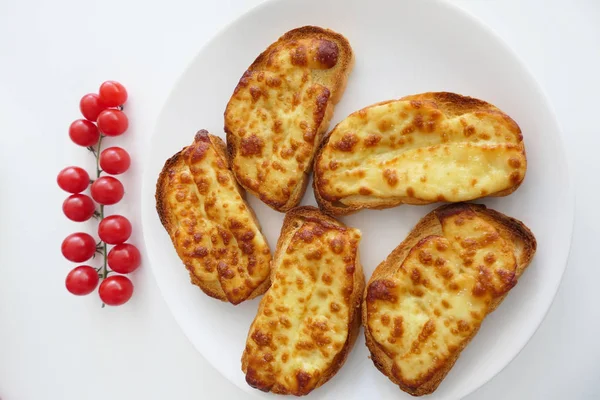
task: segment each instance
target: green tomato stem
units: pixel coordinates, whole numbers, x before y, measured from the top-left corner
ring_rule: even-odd
[[[99,272],[99,276],[101,280],[105,280],[109,273],[107,263],[107,244],[101,240],[100,245],[100,252],[103,256],[103,264]],[[97,144],[97,149],[94,151],[92,151],[96,159],[96,180],[98,179],[103,171],[100,169],[99,160],[101,149],[102,141],[105,136],[101,134]],[[104,205],[100,205],[99,222],[101,222],[104,218]],[[106,307],[105,306],[104,301],[102,304],[102,308]]]

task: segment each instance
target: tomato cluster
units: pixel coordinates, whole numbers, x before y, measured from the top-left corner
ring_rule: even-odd
[[[97,269],[87,265],[80,265],[69,272],[65,283],[68,291],[76,295],[86,295],[94,291],[100,282],[99,295],[104,304],[116,306],[126,303],[133,295],[133,285],[130,279],[123,275],[108,275],[114,273],[125,274],[135,271],[141,263],[140,251],[133,245],[126,242],[132,234],[132,225],[128,219],[120,215],[104,216],[104,206],[118,203],[124,196],[124,185],[114,176],[101,176],[102,172],[112,175],[119,175],[128,170],[131,160],[128,152],[119,147],[111,147],[101,150],[102,139],[107,136],[119,136],[128,129],[128,118],[122,110],[127,98],[127,92],[124,86],[114,80],[102,83],[98,94],[87,94],[80,100],[80,110],[85,119],[77,119],[69,126],[69,136],[73,142],[90,150],[96,158],[96,179],[92,180],[85,170],[76,166],[67,167],[58,173],[57,182],[60,188],[72,194],[63,202],[63,213],[71,220],[78,222],[86,221],[93,217],[99,218],[98,235],[100,239],[98,243],[91,235],[81,232],[71,234],[63,240],[61,248],[62,254],[67,260],[77,263],[86,262],[98,253],[104,257],[103,265]],[[90,196],[81,193],[91,184]],[[108,245],[115,245],[108,253]],[[99,203],[99,212],[95,207]]]

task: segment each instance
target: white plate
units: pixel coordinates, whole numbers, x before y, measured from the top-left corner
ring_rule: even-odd
[[[142,199],[143,229],[149,261],[163,295],[176,319],[193,344],[216,369],[245,391],[263,397],[271,396],[248,387],[239,366],[248,328],[255,314],[258,299],[235,307],[209,298],[193,286],[155,212],[154,205],[155,182],[165,160],[193,140],[194,133],[201,127],[223,137],[223,113],[227,102],[241,75],[259,53],[286,31],[307,24],[331,28],[345,35],[355,51],[356,64],[343,97],[335,112],[331,127],[353,111],[375,102],[427,91],[450,91],[477,97],[493,103],[513,117],[522,128],[529,162],[525,182],[515,193],[505,198],[485,199],[482,203],[524,221],[537,236],[539,247],[533,263],[499,309],[487,318],[478,334],[463,353],[450,373],[431,398],[454,399],[467,395],[488,381],[513,359],[534,333],[550,306],[564,271],[571,238],[574,198],[558,124],[549,105],[536,82],[509,48],[482,23],[446,2],[397,0],[290,0],[267,2],[249,12],[222,31],[204,47],[176,84],[158,120],[144,174]],[[382,211],[363,211],[342,220],[364,232],[360,249],[367,278],[392,249],[400,243],[415,223],[433,207],[404,206]],[[361,334],[346,364],[331,381],[309,395],[316,399],[410,398],[372,366]],[[283,216],[248,196],[273,248],[277,240]],[[301,204],[316,204],[310,186]]]

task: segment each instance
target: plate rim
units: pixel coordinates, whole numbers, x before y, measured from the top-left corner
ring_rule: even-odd
[[[552,124],[556,127],[558,135],[557,141],[564,155],[566,184],[567,184],[566,207],[568,226],[568,243],[565,257],[560,263],[562,267],[559,278],[552,289],[552,295],[546,305],[543,313],[539,313],[533,330],[525,335],[527,339],[518,345],[518,349],[505,364],[478,385],[463,396],[469,396],[475,393],[497,376],[512,363],[530,342],[542,325],[554,303],[568,265],[572,248],[575,219],[576,195],[576,189],[573,177],[572,152],[569,147],[564,145],[566,140],[564,131],[549,97],[529,67],[515,50],[508,44],[506,40],[481,18],[470,11],[448,0],[418,0],[434,4],[438,7],[444,7],[452,9],[456,14],[461,14],[468,19],[481,30],[487,32],[506,52],[512,56],[513,60],[532,84],[532,88],[540,98],[552,117]],[[184,322],[183,313],[176,309],[166,295],[166,284],[158,279],[146,248],[146,233],[149,225],[145,217],[150,209],[154,209],[153,202],[146,200],[144,195],[153,192],[155,177],[150,177],[148,166],[151,162],[151,150],[147,148],[143,160],[141,175],[142,182],[140,186],[141,202],[140,212],[141,220],[141,233],[143,245],[143,252],[166,306],[186,338],[199,355],[213,369],[232,385],[245,394],[257,399],[261,397],[256,393],[242,389],[209,361],[195,344],[193,340],[188,333],[190,329],[183,329],[188,324]],[[176,89],[180,86],[200,55],[210,43],[216,40],[232,27],[239,23],[243,18],[249,18],[276,3],[282,3],[287,0],[263,0],[234,17],[228,22],[212,33],[198,49],[192,59],[188,61],[179,73],[168,93],[155,120],[151,136],[151,140],[156,136],[159,123],[172,100],[175,96]]]

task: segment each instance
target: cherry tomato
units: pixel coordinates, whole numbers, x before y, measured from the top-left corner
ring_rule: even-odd
[[[95,124],[85,119],[78,119],[71,124],[69,128],[69,135],[72,141],[78,145],[86,147],[95,145],[98,141],[100,136],[98,129]]]
[[[119,110],[115,109],[108,109],[103,111],[98,115],[97,122],[98,129],[104,134],[108,136],[116,136],[120,135],[126,131],[128,127],[128,119],[125,113]]]
[[[75,262],[83,262],[91,258],[95,254],[96,248],[96,243],[93,237],[87,233],[79,232],[78,233],[74,233],[66,237],[62,242],[61,249],[63,256],[70,261]]]
[[[124,274],[132,272],[140,266],[141,262],[141,256],[139,251],[135,246],[128,243],[124,243],[113,247],[108,254],[107,262],[109,266],[113,271]]]
[[[89,219],[93,216],[95,210],[95,206],[93,200],[89,196],[82,194],[73,194],[64,201],[62,206],[64,214],[72,221],[81,222],[85,221]]]
[[[59,173],[57,177],[57,182],[60,188],[70,193],[78,193],[86,189],[89,184],[90,179],[88,173],[83,169],[79,167],[72,166],[63,169]]]
[[[130,237],[132,230],[132,226],[128,219],[120,215],[112,215],[103,219],[100,223],[98,229],[98,234],[101,240],[108,244],[120,244],[125,242]]]
[[[99,162],[102,170],[108,173],[113,175],[117,175],[122,173],[126,171],[129,167],[131,162],[129,154],[123,149],[119,147],[111,147],[106,149],[101,152]]]
[[[105,81],[100,87],[99,91],[99,95],[104,104],[108,105],[110,107],[116,107],[125,103],[127,99],[127,92],[124,86],[118,82],[114,81]]]
[[[83,116],[88,120],[92,121],[96,121],[100,113],[108,107],[105,105],[97,94],[90,93],[83,96],[80,102],[80,110]]]
[[[131,297],[133,293],[133,285],[130,279],[122,275],[114,275],[107,278],[100,284],[99,293],[101,300],[106,304],[112,306],[117,306],[126,303]]]
[[[79,266],[70,271],[66,278],[65,283],[67,290],[74,295],[86,295],[92,292],[97,287],[99,279],[97,271],[90,266],[84,265],[83,266]]]
[[[124,194],[124,188],[121,182],[116,178],[108,176],[104,176],[97,179],[91,186],[91,195],[94,200],[100,204],[105,205],[110,205],[115,204],[121,200]]]

